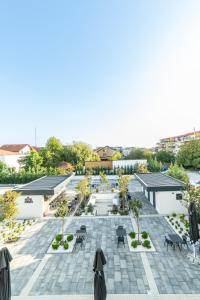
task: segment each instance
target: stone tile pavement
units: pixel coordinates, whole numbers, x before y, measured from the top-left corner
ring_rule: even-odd
[[[153,253],[146,253],[150,264],[159,293],[164,294],[185,294],[200,293],[200,266],[191,264],[191,263],[187,258],[187,254],[188,252],[185,247],[181,252],[178,248],[176,251],[169,247],[168,252],[164,244],[164,237],[166,233],[174,233],[170,226],[167,222],[164,217],[154,217],[152,218],[141,218],[141,225],[142,229],[149,232],[152,240],[157,251]]]
[[[67,232],[74,233],[84,223],[87,227],[88,235],[84,249],[72,254],[56,254],[51,257],[46,264],[31,292],[31,295],[54,294],[93,294],[93,275],[92,268],[95,251],[97,247],[101,247],[105,254],[107,261],[105,268],[105,274],[108,293],[114,294],[133,293],[137,294],[146,293],[149,289],[141,259],[140,254],[136,253],[129,253],[127,243],[125,246],[121,245],[117,248],[115,229],[119,225],[124,225],[129,233],[132,229],[132,225],[129,217],[125,218],[115,217],[117,218],[100,218],[74,219],[66,231]]]

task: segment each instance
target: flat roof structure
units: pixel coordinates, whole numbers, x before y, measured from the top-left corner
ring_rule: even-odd
[[[72,174],[68,175],[48,176],[43,177],[24,185],[21,187],[15,189],[15,191],[20,193],[23,195],[53,195],[58,192],[60,187],[68,180],[71,175]]]
[[[148,191],[177,191],[183,189],[185,186],[184,182],[159,172],[154,172],[156,173],[146,173],[138,174],[140,173],[135,174],[136,178],[146,189]]]

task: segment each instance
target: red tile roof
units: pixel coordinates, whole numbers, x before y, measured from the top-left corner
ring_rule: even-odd
[[[0,148],[2,150],[4,150],[12,152],[17,152],[17,153],[25,147],[28,146],[31,148],[32,147],[28,144],[4,144],[6,145],[2,145]]]

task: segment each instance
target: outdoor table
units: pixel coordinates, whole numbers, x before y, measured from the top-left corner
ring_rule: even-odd
[[[178,234],[168,234],[169,241],[170,240],[173,244],[173,248],[175,251],[175,245],[177,245],[181,251],[182,247],[182,242],[183,242],[181,238]],[[181,244],[181,248],[180,246]]]
[[[116,234],[118,237],[122,237],[127,235],[126,231],[123,227],[123,229],[116,229]]]

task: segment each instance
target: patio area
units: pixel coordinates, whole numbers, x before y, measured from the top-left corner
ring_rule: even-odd
[[[155,253],[136,253],[130,252],[126,240],[125,247],[121,244],[117,249],[116,234],[115,230],[118,225],[123,225],[126,229],[127,233],[133,230],[132,222],[130,217],[100,217],[74,218],[64,232],[73,233],[83,224],[87,227],[88,236],[83,249],[71,254],[59,254],[47,255],[46,252],[52,239],[60,226],[59,220],[52,219],[44,220],[34,225],[27,235],[15,245],[10,245],[10,249],[14,259],[11,265],[12,273],[12,285],[13,295],[19,296],[60,295],[85,295],[93,293],[93,275],[92,268],[95,250],[100,246],[104,251],[107,261],[105,268],[105,274],[108,294],[133,294],[137,295],[141,294],[200,294],[200,270],[199,265],[192,265],[186,257],[187,253],[185,250],[181,251],[171,249],[167,250],[163,243],[165,234],[173,231],[164,218],[159,216],[153,216],[149,218],[145,216],[141,218],[141,224],[142,230],[147,230],[150,234],[151,238],[156,249]]]

